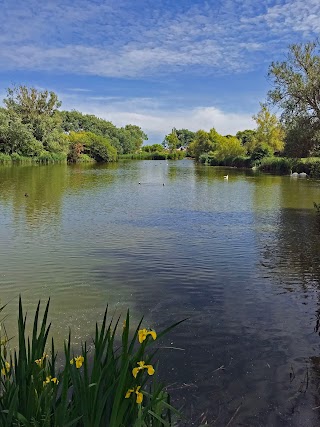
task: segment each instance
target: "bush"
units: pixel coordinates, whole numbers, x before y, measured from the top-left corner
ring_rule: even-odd
[[[310,175],[311,177],[316,179],[320,179],[320,161],[318,161],[311,164],[310,169]]]
[[[33,322],[32,337],[26,337],[26,320],[20,298],[19,303],[18,332],[18,349],[12,353],[9,348],[7,335],[1,337],[0,360],[1,383],[0,422],[1,427],[17,426],[58,427],[66,426],[85,427],[97,427],[108,426],[112,427],[135,426],[156,427],[172,425],[172,414],[177,413],[169,403],[169,397],[162,385],[156,383],[154,376],[155,370],[153,364],[155,352],[147,353],[156,338],[157,340],[180,322],[157,335],[154,330],[140,329],[142,320],[130,335],[130,317],[128,313],[121,329],[121,346],[115,341],[120,319],[107,322],[107,309],[101,327],[97,326],[92,344],[83,343],[80,351],[75,352],[71,349],[70,334],[64,345],[64,364],[58,363],[53,338],[49,356],[47,346],[50,327],[47,323],[49,302],[46,306],[42,320],[39,323],[40,301],[37,308]]]
[[[292,160],[287,158],[279,157],[264,157],[261,161],[259,168],[262,171],[267,172],[271,172],[283,174],[289,174],[292,169]]]

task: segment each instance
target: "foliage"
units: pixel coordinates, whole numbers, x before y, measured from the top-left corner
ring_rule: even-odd
[[[189,145],[188,150],[189,153],[198,160],[200,159],[202,155],[206,153],[210,153],[211,157],[216,159],[217,162],[223,164],[226,162],[230,162],[232,158],[235,158],[239,156],[244,156],[246,152],[245,148],[241,144],[240,140],[235,137],[231,136],[223,136],[218,133],[213,127],[208,133],[203,130],[196,132],[194,141]]]
[[[141,150],[145,152],[152,153],[152,152],[163,151],[164,147],[160,144],[155,144],[151,145],[148,145],[142,146]]]
[[[292,161],[289,159],[282,157],[266,157],[261,160],[261,162],[259,166],[259,170],[266,172],[270,172],[284,174],[289,174],[292,168]]]
[[[177,136],[176,129],[174,128],[171,133],[165,136],[163,143],[164,146],[167,146],[170,151],[176,150],[180,143],[180,142]]]
[[[269,91],[268,95],[270,100],[282,109],[282,120],[289,130],[287,138],[287,148],[288,154],[297,156],[304,155],[308,155],[315,146],[319,144],[320,116],[320,68],[319,41],[302,44],[297,44],[289,46],[289,53],[286,61],[272,63],[269,69],[269,75],[273,84],[273,89]]]
[[[241,144],[246,147],[247,151],[249,150],[250,152],[250,147],[253,146],[254,146],[255,140],[256,131],[255,130],[247,129],[249,130],[240,131],[236,133],[236,137],[240,140]]]
[[[15,113],[10,113],[3,109],[0,113],[0,152],[11,155],[11,154],[15,153],[26,156],[36,156],[40,154],[42,150],[42,144],[34,138],[32,130],[29,125],[22,123],[22,118]]]
[[[253,150],[251,154],[251,158],[253,162],[257,163],[257,161],[259,162],[262,158],[266,157],[270,157],[273,155],[273,151],[271,147],[269,145],[265,144],[259,144],[261,145],[257,145]]]
[[[93,115],[85,114],[72,110],[74,111],[61,111],[59,114],[61,118],[61,127],[64,132],[90,132],[108,139],[111,144],[117,149],[118,153],[123,154],[134,152],[140,149],[144,141],[148,139],[146,134],[138,126],[129,124],[122,128],[118,128],[109,121],[97,117]]]
[[[246,150],[241,144],[239,140],[235,137],[228,137],[218,136],[216,143],[216,147],[213,153],[216,158],[222,161],[226,161],[226,159],[230,159],[246,155]]]
[[[292,118],[287,117],[286,122],[286,128],[285,147],[284,154],[289,157],[293,157],[298,158],[303,157],[307,157],[311,155],[319,149],[320,143],[320,136],[319,132],[315,127],[310,118],[306,116],[296,117],[290,117]]]
[[[117,152],[115,148],[111,145],[110,141],[106,138],[95,134],[91,132],[71,132],[68,137],[70,142],[69,161],[72,162],[77,162],[79,159],[81,154],[86,154],[98,162],[112,162],[117,160]]]
[[[215,144],[213,140],[215,135],[214,133],[215,131],[213,128],[209,133],[203,130],[200,130],[195,133],[195,137],[192,143],[189,144],[188,148],[188,152],[191,156],[195,157],[196,160],[199,160],[200,156],[204,153],[207,153],[214,150],[215,146]]]
[[[142,319],[131,335],[129,311],[122,327],[120,346],[117,341],[120,319],[107,321],[107,309],[101,326],[96,325],[96,329],[93,344],[83,343],[80,351],[74,353],[70,346],[71,339],[70,332],[64,346],[64,362],[58,361],[53,338],[49,355],[48,353],[48,338],[51,324],[48,324],[49,301],[46,305],[42,319],[40,319],[40,301],[34,317],[31,337],[26,336],[27,325],[20,298],[19,303],[18,334],[18,350],[11,351],[7,334],[1,336],[0,361],[0,394],[0,425],[4,427],[18,426],[57,427],[66,426],[85,427],[101,427],[107,425],[111,427],[134,426],[156,427],[172,425],[172,414],[177,413],[169,403],[169,397],[163,386],[154,380],[154,362],[155,352],[147,352],[154,342],[181,322],[174,325],[157,335],[153,330],[141,329]]]
[[[183,147],[187,147],[194,139],[195,135],[195,132],[193,132],[187,129],[182,129],[178,130],[176,129],[175,131],[178,139],[179,141],[177,148]]]
[[[254,142],[254,147],[250,150],[253,152],[257,146],[264,145],[268,146],[269,148],[273,150],[273,153],[282,151],[284,147],[284,138],[285,134],[282,126],[276,116],[276,115],[271,113],[265,104],[261,104],[261,108],[257,115],[253,117],[257,124],[257,128],[255,133]]]
[[[310,175],[311,177],[316,179],[320,179],[320,158],[318,161],[313,163],[310,168]]]

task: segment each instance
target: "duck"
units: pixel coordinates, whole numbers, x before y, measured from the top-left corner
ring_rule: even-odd
[[[224,179],[227,180],[228,180],[228,175],[224,176]]]

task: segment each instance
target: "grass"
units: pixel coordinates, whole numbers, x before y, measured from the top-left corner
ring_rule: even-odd
[[[163,385],[157,382],[154,372],[158,369],[154,364],[156,352],[152,348],[153,343],[181,322],[179,322],[156,335],[155,331],[141,329],[143,318],[130,335],[130,316],[128,311],[124,322],[120,324],[120,318],[108,320],[108,310],[106,310],[101,327],[97,325],[92,343],[83,342],[80,351],[74,353],[71,347],[70,333],[64,344],[63,362],[59,362],[52,338],[49,352],[48,340],[51,325],[48,321],[49,301],[46,305],[42,318],[40,320],[40,301],[33,319],[33,327],[31,337],[26,334],[27,318],[23,310],[21,299],[19,299],[18,334],[18,349],[12,351],[9,347],[10,341],[2,325],[0,356],[0,426],[5,427],[13,426],[36,427],[100,427],[104,426],[115,427],[153,427],[174,426],[173,418],[179,414],[170,404],[170,398]],[[116,336],[121,333],[121,344],[117,344]]]
[[[63,163],[67,162],[67,158],[66,154],[60,153],[54,153],[44,152],[36,157],[32,157],[22,156],[17,153],[12,153],[11,155],[0,153],[0,164],[42,164],[59,163]]]
[[[137,153],[123,154],[119,155],[119,159],[122,160],[130,159],[135,160],[176,160],[183,159],[186,155],[187,154],[183,151],[178,150],[171,153],[166,151],[160,152],[141,152]]]

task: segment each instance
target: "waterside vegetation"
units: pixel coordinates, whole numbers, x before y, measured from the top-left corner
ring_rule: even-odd
[[[170,398],[163,385],[156,381],[155,351],[151,346],[180,322],[159,333],[142,327],[142,319],[134,330],[130,326],[130,316],[128,311],[124,323],[120,323],[120,318],[107,320],[108,311],[106,310],[101,326],[97,325],[92,343],[83,342],[81,348],[74,352],[71,346],[71,334],[66,340],[64,346],[64,355],[58,357],[53,338],[49,349],[49,336],[51,324],[48,324],[49,301],[46,306],[41,320],[39,303],[33,321],[32,335],[27,337],[27,320],[20,298],[19,303],[18,332],[18,349],[10,350],[11,341],[3,325],[0,352],[0,426],[5,427],[17,426],[32,427],[65,427],[69,426],[84,427],[101,427],[107,425],[111,427],[149,427],[172,426],[179,413],[170,405]]]
[[[21,163],[86,162],[112,162],[117,160],[118,155],[123,154],[133,153],[140,149],[147,136],[138,126],[129,124],[120,128],[107,121],[93,115],[83,114],[77,111],[60,111],[61,103],[55,93],[46,90],[42,91],[24,86],[17,86],[7,89],[7,95],[4,101],[4,107],[0,109],[0,163],[15,162]]]

